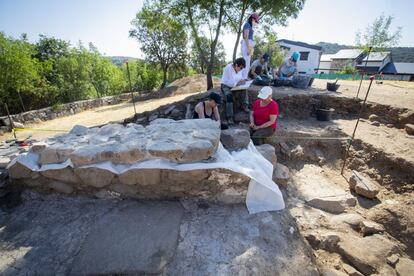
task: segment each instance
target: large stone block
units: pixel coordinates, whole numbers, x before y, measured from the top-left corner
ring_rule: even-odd
[[[351,176],[349,180],[349,184],[351,189],[355,190],[356,193],[368,198],[372,199],[376,197],[376,196],[379,192],[380,188],[379,185],[376,184],[367,177],[363,176],[363,175],[356,171],[353,171]]]
[[[362,238],[356,237],[345,239],[338,243],[338,253],[346,259],[361,272],[365,275],[371,275],[381,270],[381,267],[387,265],[386,257],[391,255],[399,251],[398,245],[382,236],[378,235],[375,235]]]
[[[121,184],[130,185],[149,186],[153,186],[160,185],[161,181],[161,170],[159,169],[131,169],[119,175],[118,178]]]
[[[130,164],[151,158],[161,158],[180,163],[199,161],[210,158],[217,151],[220,135],[219,123],[208,119],[175,121],[168,119],[156,119],[146,128],[132,123],[125,126],[118,124],[109,124],[102,127],[89,129],[81,126],[75,126],[69,134],[62,135],[51,138],[41,147],[36,147],[31,151],[40,153],[39,165],[45,164],[62,163],[70,158],[75,167],[107,161],[117,164]]]
[[[79,183],[79,179],[75,174],[72,168],[68,167],[65,167],[67,168],[59,169],[47,170],[40,172],[43,176],[51,179],[68,183]]]
[[[225,148],[231,151],[234,151],[243,149],[247,148],[247,147],[250,142],[250,134],[248,130],[242,129],[228,129],[222,131],[221,134],[220,140]]]
[[[256,146],[256,149],[274,166],[276,165],[277,161],[277,157],[275,153],[275,149],[272,145],[266,144],[262,144],[264,145]]]
[[[107,170],[94,167],[88,167],[86,168],[75,168],[75,172],[76,176],[80,178],[81,182],[85,185],[94,186],[92,187],[101,188],[107,186],[111,183],[112,180],[115,176],[115,174]]]

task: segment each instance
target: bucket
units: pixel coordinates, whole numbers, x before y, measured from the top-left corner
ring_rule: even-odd
[[[336,109],[331,108],[329,109],[316,109],[316,117],[318,121],[330,121],[332,119],[332,115],[335,110]]]
[[[296,88],[305,89],[309,86],[309,83],[311,79],[311,77],[306,75],[294,75],[292,81],[292,86]]]
[[[333,82],[327,82],[327,90],[330,91],[336,92],[340,85],[336,84],[336,82],[332,83]]]

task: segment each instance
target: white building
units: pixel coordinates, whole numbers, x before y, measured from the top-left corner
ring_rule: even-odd
[[[295,51],[300,53],[300,57],[297,63],[297,67],[299,74],[315,74],[319,66],[322,51],[322,47],[315,45],[308,44],[303,42],[287,40],[286,39],[282,39],[277,41],[282,50],[285,50],[287,54],[287,57],[290,57]]]
[[[331,73],[330,68],[331,70],[332,57],[336,56],[333,54],[322,54],[321,57],[319,67],[318,74],[327,74]]]

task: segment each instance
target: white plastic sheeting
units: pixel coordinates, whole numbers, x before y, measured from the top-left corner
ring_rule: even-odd
[[[260,154],[250,141],[248,148],[243,150],[230,153],[220,144],[217,151],[213,157],[214,162],[200,162],[181,164],[174,163],[163,159],[152,159],[140,162],[130,165],[118,165],[111,162],[105,162],[83,166],[84,167],[96,167],[102,169],[108,170],[116,174],[121,174],[130,169],[150,169],[152,168],[184,171],[206,169],[212,169],[223,168],[246,175],[251,178],[246,198],[246,205],[250,214],[266,211],[271,211],[280,210],[285,207],[283,197],[278,187],[272,179],[273,165]],[[34,153],[27,153],[19,156],[10,163],[9,167],[18,162],[27,167],[33,171],[41,171],[59,169],[69,166],[73,166],[70,160],[59,164],[49,164],[39,167],[37,163],[38,155]]]

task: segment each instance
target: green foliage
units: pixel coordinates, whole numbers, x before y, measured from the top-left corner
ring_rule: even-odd
[[[190,55],[190,66],[198,73],[207,74],[207,65],[203,57],[208,56],[209,54],[211,42],[207,37],[200,37],[201,47],[201,53],[194,41],[192,44]],[[213,74],[221,74],[224,66],[226,65],[225,53],[224,46],[222,42],[218,42],[216,47],[216,51],[214,57],[213,70]]]
[[[151,91],[155,89],[160,87],[163,79],[162,73],[160,69],[156,65],[152,65],[146,62],[138,60],[133,61],[129,61],[129,65],[131,80],[132,89],[136,91]],[[126,81],[128,77],[125,63],[122,67],[123,74]],[[129,82],[127,86],[129,88]]]
[[[346,65],[342,70],[340,73],[342,74],[346,74],[351,75],[356,74],[358,73],[358,69],[351,65]]]
[[[373,51],[382,51],[386,48],[392,47],[397,45],[401,37],[401,27],[397,27],[397,29],[392,34],[390,28],[393,21],[394,17],[390,16],[385,16],[383,13],[381,16],[375,19],[373,23],[367,26],[364,33],[361,33],[359,30],[356,34],[356,44],[367,52],[369,47],[373,47]]]
[[[260,16],[260,24],[257,26],[264,30],[270,29],[275,25],[280,25],[284,26],[287,24],[287,20],[291,17],[296,18],[300,10],[302,10],[305,2],[305,0],[280,0],[276,1],[272,0],[254,0],[252,1],[243,0],[239,1],[228,1],[231,3],[225,13],[225,26],[232,32],[236,33],[237,36],[233,53],[233,61],[236,57],[237,51],[242,33],[242,27],[252,13],[257,12]]]
[[[88,50],[81,44],[75,48],[71,48],[69,43],[55,38],[51,38],[41,35],[38,41],[34,44],[28,43],[23,34],[21,39],[8,38],[0,32],[0,101],[8,103],[10,111],[14,113],[23,112],[23,107],[27,110],[63,103],[91,98],[117,94],[123,91],[126,83],[122,69],[113,64],[110,59],[102,56],[91,43]]]
[[[183,25],[165,13],[160,12],[156,10],[156,6],[152,6],[148,4],[141,11],[137,13],[136,17],[132,22],[133,28],[130,32],[130,36],[135,38],[141,43],[141,49],[145,54],[148,61],[158,65],[161,67],[163,74],[163,80],[161,88],[164,87],[167,81],[167,74],[170,67],[173,66],[179,67],[185,64],[186,56],[187,35]]]
[[[6,37],[4,33],[0,32],[0,99],[2,103],[7,102],[9,106],[10,112],[15,112],[22,109],[19,98],[22,92],[33,90],[33,83],[39,79],[39,76],[37,70],[37,60],[32,59],[33,49],[32,45],[28,44],[27,42]]]
[[[64,105],[60,103],[56,103],[52,105],[52,110],[55,112],[59,112],[63,110]]]
[[[256,46],[254,54],[254,59],[256,59],[260,58],[266,53],[270,54],[270,59],[269,66],[272,68],[278,68],[282,63],[285,57],[285,52],[281,50],[276,41],[277,39],[276,35],[274,33],[266,32],[264,36],[259,38],[258,41],[259,41]]]

